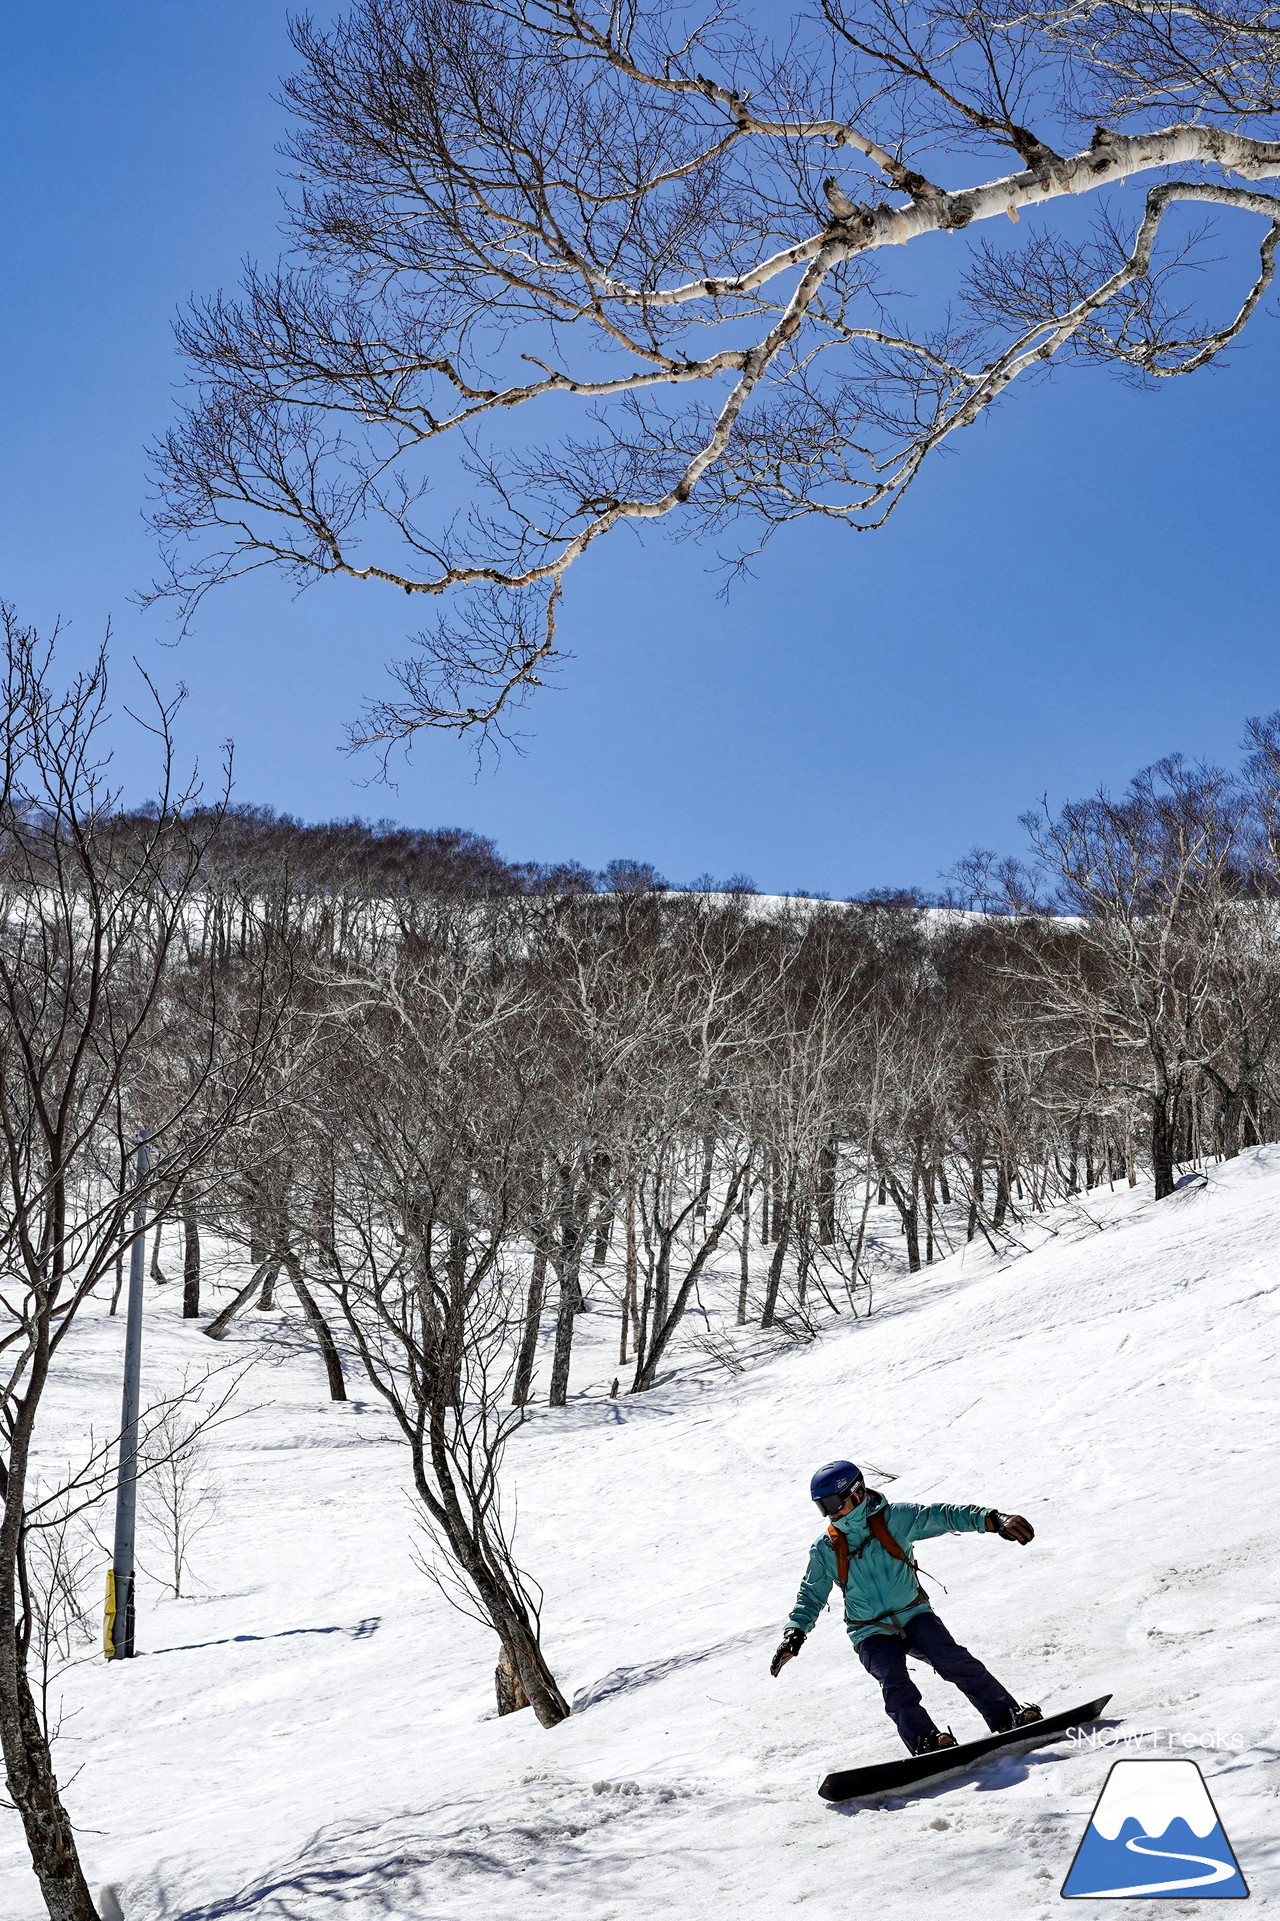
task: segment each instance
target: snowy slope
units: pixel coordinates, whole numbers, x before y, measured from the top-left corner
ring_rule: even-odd
[[[197,1559],[213,1592],[191,1602],[143,1600],[136,1662],[80,1666],[63,1683],[71,1718],[57,1750],[92,1880],[116,1886],[126,1921],[556,1918],[566,1921],[813,1915],[1047,1917],[1111,1761],[1126,1750],[1048,1748],[899,1804],[832,1810],[813,1791],[826,1769],[901,1751],[832,1609],[798,1660],[775,1682],[766,1669],[817,1527],[805,1486],[815,1464],[847,1452],[893,1497],[986,1502],[1028,1513],[1040,1534],[1026,1551],[987,1536],[925,1543],[937,1610],[1021,1697],[1059,1708],[1112,1689],[1115,1732],[1238,1736],[1242,1745],[1163,1748],[1198,1760],[1257,1902],[1279,1895],[1276,1782],[1280,1662],[1276,1453],[1280,1148],[1221,1167],[1162,1203],[1105,1189],[1026,1235],[1028,1251],[1002,1264],[975,1246],[884,1294],[884,1310],[735,1376],[689,1357],[675,1383],[637,1400],[584,1396],[562,1414],[543,1411],[514,1447],[523,1559],[546,1585],[547,1648],[576,1713],[557,1731],[492,1713],[493,1640],[449,1609],[416,1569],[402,1453],[373,1403],[329,1407],[315,1356],[278,1350],[245,1384],[251,1411],[219,1437],[224,1513]],[[77,1331],[66,1394],[67,1431],[114,1415],[122,1324],[99,1318]],[[209,1343],[177,1319],[173,1288],[149,1294],[148,1358],[152,1384],[208,1359]],[[18,1921],[41,1914],[12,1814],[4,1817],[0,1915]],[[962,1736],[978,1731],[966,1702],[919,1669],[927,1703]],[[1170,1903],[1133,1901],[1127,1914],[1166,1913]],[[238,1352],[261,1346],[261,1328],[247,1326]]]

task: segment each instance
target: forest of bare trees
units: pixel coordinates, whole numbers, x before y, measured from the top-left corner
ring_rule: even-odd
[[[651,1393],[687,1349],[709,1289],[731,1304],[728,1329],[818,1332],[823,1318],[874,1312],[877,1274],[867,1222],[894,1211],[905,1272],[919,1274],[968,1237],[1000,1247],[1029,1215],[1104,1184],[1152,1179],[1157,1199],[1172,1192],[1181,1165],[1276,1137],[1279,1105],[1280,718],[1252,724],[1249,755],[1237,774],[1171,759],[1141,772],[1127,790],[1028,817],[1028,860],[969,855],[940,902],[887,894],[844,903],[669,888],[634,861],[605,871],[508,865],[481,839],[351,823],[319,829],[205,798],[173,778],[170,708],[153,718],[167,771],[155,806],[124,812],[104,773],[105,662],[61,690],[52,650],[9,618],[4,811],[0,827],[0,1233],[3,1237],[3,1526],[0,1530],[0,1705],[7,1777],[52,1915],[82,1921],[91,1913],[27,1670],[40,1617],[29,1576],[43,1527],[106,1477],[101,1458],[55,1489],[33,1474],[45,1391],[78,1316],[110,1298],[135,1206],[180,1239],[183,1313],[215,1342],[239,1335],[261,1305],[286,1313],[315,1354],[317,1391],[376,1396],[400,1437],[426,1540],[423,1568],[496,1635],[500,1702],[553,1725],[570,1711],[542,1648],[537,1573],[521,1567],[502,1473],[507,1444],[538,1408],[569,1405],[584,1319],[606,1303],[617,1330],[614,1393]],[[201,1260],[212,1245],[239,1279],[215,1293]],[[152,1152],[141,1190],[131,1147],[144,1131]]]

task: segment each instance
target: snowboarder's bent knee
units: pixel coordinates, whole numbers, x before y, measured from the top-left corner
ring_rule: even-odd
[[[950,1532],[993,1532],[1025,1546],[1035,1533],[1024,1517],[981,1506],[887,1502],[882,1494],[866,1488],[862,1472],[850,1461],[836,1461],[818,1470],[811,1480],[810,1495],[831,1525],[814,1544],[789,1624],[770,1666],[774,1676],[799,1653],[834,1585],[843,1588],[845,1626],[861,1661],[882,1687],[886,1709],[911,1753],[922,1754],[954,1744],[954,1736],[935,1727],[907,1670],[907,1654],[925,1661],[966,1696],[995,1733],[1041,1719],[1039,1707],[1022,1706],[969,1651],[957,1643],[929,1604],[911,1548],[917,1541]]]

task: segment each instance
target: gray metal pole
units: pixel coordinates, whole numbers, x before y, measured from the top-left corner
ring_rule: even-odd
[[[109,1584],[106,1650],[109,1660],[134,1656],[135,1609],[134,1604],[134,1570],[137,1490],[137,1453],[141,1376],[142,1326],[146,1255],[144,1183],[150,1163],[147,1138],[140,1135],[136,1155],[137,1196],[134,1213],[127,1312],[117,1500],[112,1569]]]

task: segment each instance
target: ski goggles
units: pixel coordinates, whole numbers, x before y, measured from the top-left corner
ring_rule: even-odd
[[[815,1502],[822,1514],[828,1518],[836,1516],[843,1508],[847,1501],[851,1501],[855,1507],[860,1504],[865,1495],[865,1484],[859,1481],[846,1490],[816,1497]]]

